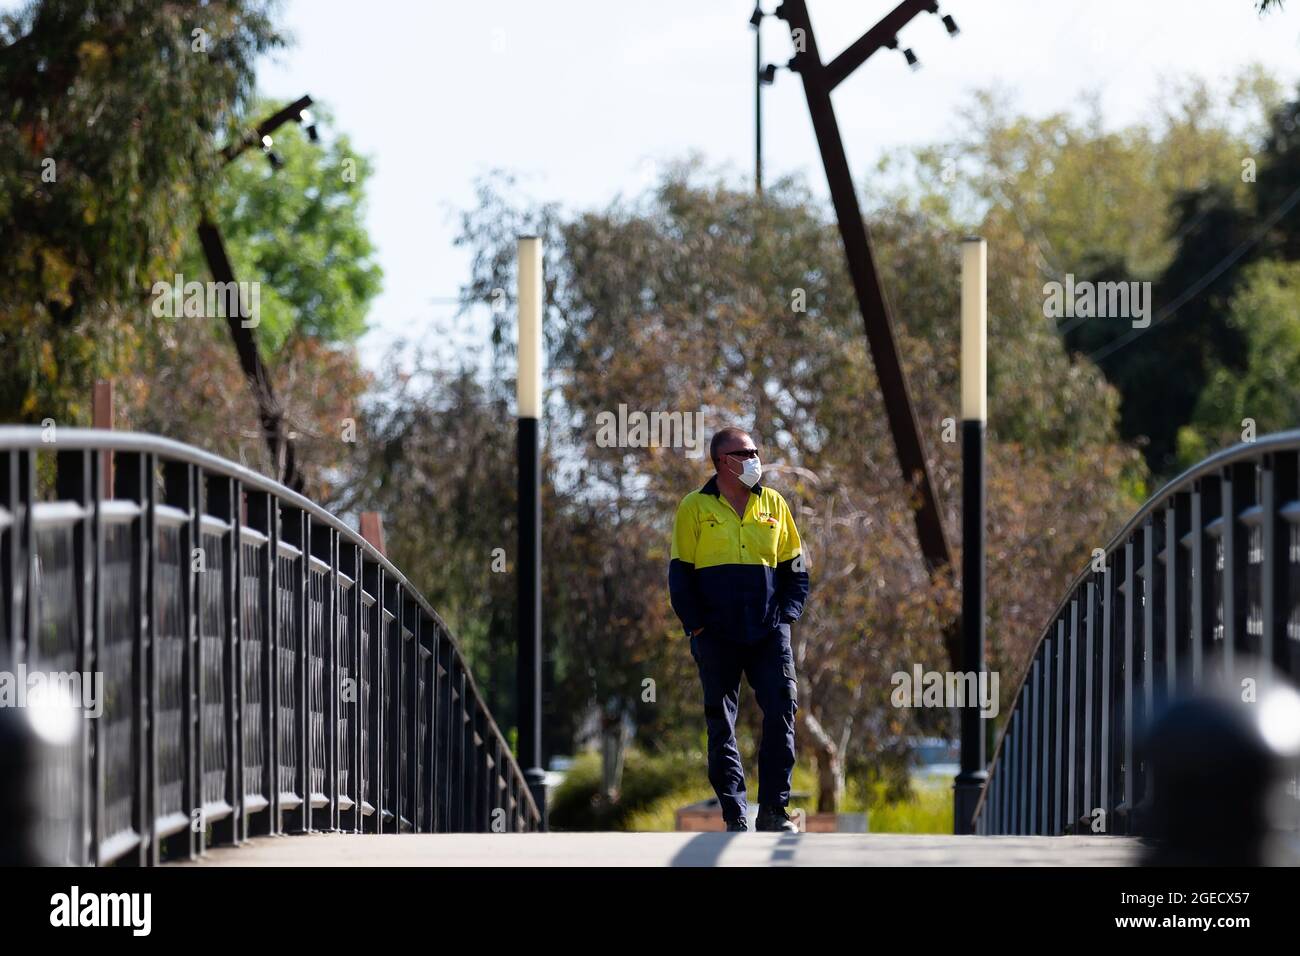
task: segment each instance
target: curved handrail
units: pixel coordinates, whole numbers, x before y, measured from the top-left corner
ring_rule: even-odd
[[[0,426],[0,464],[5,468],[0,484],[4,490],[3,500],[0,500],[0,535],[7,535],[5,543],[6,558],[10,553],[19,556],[21,564],[5,561],[15,584],[23,583],[17,591],[12,587],[7,590],[7,597],[18,593],[24,602],[21,617],[16,607],[11,609],[16,627],[22,629],[9,637],[14,638],[19,632],[27,635],[29,641],[36,639],[30,609],[41,586],[40,566],[45,559],[38,555],[33,521],[48,535],[56,527],[55,519],[63,512],[59,508],[75,510],[68,520],[57,522],[58,531],[84,524],[86,537],[77,545],[74,558],[65,556],[62,558],[79,562],[75,568],[69,567],[69,579],[79,589],[83,586],[78,582],[84,573],[85,583],[93,577],[96,597],[95,614],[102,614],[99,603],[106,599],[97,595],[110,593],[115,585],[107,579],[108,585],[101,583],[101,576],[108,572],[102,568],[104,544],[98,541],[99,532],[94,532],[92,537],[90,529],[112,527],[123,521],[137,521],[136,536],[144,535],[144,521],[147,514],[149,529],[157,527],[178,527],[178,522],[184,526],[193,518],[193,533],[234,533],[223,547],[238,550],[242,544],[261,548],[262,556],[256,560],[257,584],[248,583],[260,594],[266,587],[275,590],[267,579],[273,571],[278,556],[297,560],[298,570],[288,579],[288,587],[300,589],[292,592],[293,597],[276,599],[281,603],[281,610],[288,610],[293,631],[287,633],[298,635],[291,638],[291,644],[282,646],[280,643],[282,623],[264,615],[271,613],[263,608],[254,615],[258,621],[268,621],[277,643],[270,644],[271,636],[259,639],[264,641],[254,655],[259,660],[265,657],[265,664],[256,666],[271,666],[272,656],[287,649],[294,655],[316,654],[316,650],[308,651],[305,642],[312,641],[312,648],[332,647],[335,623],[323,623],[329,620],[325,609],[331,609],[330,614],[350,613],[352,607],[366,616],[365,620],[350,618],[349,628],[361,629],[356,641],[364,640],[366,621],[370,623],[372,656],[387,654],[387,641],[382,638],[386,631],[377,632],[383,648],[377,649],[375,626],[385,627],[385,621],[399,619],[402,630],[395,648],[401,661],[413,654],[410,671],[405,671],[406,665],[399,663],[401,670],[393,672],[402,675],[402,684],[393,686],[387,676],[382,678],[385,697],[373,705],[378,710],[366,707],[365,714],[377,714],[382,724],[370,727],[370,733],[383,732],[387,740],[396,742],[384,745],[387,749],[377,756],[371,741],[370,761],[387,780],[396,774],[396,783],[406,789],[402,781],[410,773],[410,779],[417,782],[416,792],[408,798],[416,801],[412,806],[420,812],[422,823],[412,818],[409,825],[433,828],[439,825],[436,807],[420,792],[424,786],[421,767],[423,765],[431,775],[432,768],[444,754],[447,766],[439,765],[438,774],[448,773],[448,785],[464,789],[456,791],[454,798],[464,800],[466,809],[454,811],[459,824],[496,827],[496,820],[487,821],[488,811],[480,807],[485,798],[489,807],[494,805],[495,797],[488,796],[495,780],[497,790],[509,787],[510,793],[516,799],[515,812],[525,829],[540,825],[542,817],[521,769],[511,752],[510,746],[488,709],[475,679],[464,662],[463,652],[443,620],[430,603],[395,564],[341,519],[296,491],[237,463],[174,440],[141,433],[58,427],[51,438],[46,429],[34,426]],[[144,500],[132,494],[116,499],[96,492],[89,493],[90,475],[95,474],[89,463],[100,459],[92,452],[119,455],[119,461],[151,462],[193,469],[189,474],[202,476],[202,481],[216,479],[232,492],[238,488],[239,493],[259,496],[259,500],[276,503],[272,510],[281,506],[307,519],[297,529],[306,539],[299,542],[301,549],[279,538],[279,551],[268,547],[271,539],[244,524],[237,500],[226,505],[234,508],[231,523],[210,515],[193,503],[193,510],[178,510],[161,502],[154,502],[152,493]],[[311,744],[300,744],[290,753],[291,773],[317,774],[316,766],[302,768],[292,760],[308,751],[297,751],[298,746],[309,746],[312,754],[329,754],[335,730],[329,730],[329,741],[315,742],[314,735],[327,733],[328,715],[341,718],[344,708],[335,690],[322,690],[331,685],[314,676],[308,684],[301,685],[302,692],[333,694],[328,710],[313,696],[310,702],[294,693],[289,706],[295,707],[291,723],[288,724],[290,734],[300,734],[291,740],[300,740],[310,724],[313,741]],[[61,498],[75,497],[82,503],[69,505],[37,503],[31,470],[36,454],[78,453],[74,459],[75,484],[87,490],[75,496],[65,494]],[[145,594],[142,576],[145,572],[140,563],[147,556],[151,596],[157,543],[151,529],[149,535],[138,538],[141,549],[136,558],[126,557],[132,579],[128,584],[116,584],[139,596]],[[379,608],[365,600],[369,596],[361,585],[361,570],[368,574],[380,571],[385,590],[391,585],[398,600],[398,618],[394,618],[386,607],[384,616],[379,616]],[[222,630],[216,633],[205,629],[204,637],[221,637],[224,650],[219,652],[216,664],[209,665],[222,669],[231,666],[236,647],[244,647],[249,635],[240,628],[232,628],[233,620],[217,624]],[[74,863],[78,857],[84,862],[109,862],[129,849],[121,840],[111,840],[109,849],[101,844],[99,832],[90,837],[90,843],[80,851],[71,851]],[[151,670],[140,672],[144,652],[137,643],[137,649],[131,653],[132,671],[124,678],[130,686],[144,687],[142,682],[148,679],[150,716],[156,704],[157,687]],[[445,724],[438,724],[439,733],[436,743],[434,722],[442,719],[443,697],[432,697],[433,686],[429,685],[430,695],[425,697],[426,679],[437,679],[443,672],[438,664],[439,659],[449,661],[456,681],[448,679],[446,687],[452,692],[446,700]],[[155,845],[146,852],[147,834],[143,833],[134,838],[141,862],[158,862],[157,842],[173,830],[174,821],[168,821],[166,830],[158,831],[158,818],[145,819],[143,809],[140,818],[153,832]],[[222,723],[236,720],[234,714],[250,704],[261,708],[264,714],[270,714],[270,699],[244,700],[245,690],[233,688],[227,690],[221,704],[230,715],[219,720]],[[355,596],[344,599],[344,590],[333,591],[334,584],[322,585],[319,600],[307,598],[307,584],[312,583],[313,573],[337,572],[340,590],[356,585]],[[289,808],[301,807],[298,811],[306,821],[310,817],[310,809],[322,806],[319,801],[327,798],[319,795],[309,784],[310,792],[289,793]],[[275,675],[287,674],[291,683],[306,679],[306,656],[275,664]],[[352,656],[336,658],[335,650],[318,651],[327,654],[330,664],[324,676],[332,681],[348,672],[340,669],[351,667]],[[249,599],[243,591],[244,583],[234,577],[234,568],[225,580],[230,581],[229,589],[217,592],[222,595],[221,600],[244,602]],[[276,754],[282,752],[282,746],[261,742],[261,735],[272,732],[268,718],[256,720],[255,732],[258,734],[257,755],[270,754],[274,745]],[[314,531],[324,532],[327,528],[334,536],[328,539],[337,543],[330,546],[330,561],[321,560],[312,546],[315,541]],[[348,801],[342,800],[341,784],[327,776],[325,786],[336,796],[333,799],[343,808],[346,801],[349,810],[353,805],[350,801],[362,795],[349,789]],[[366,720],[355,698],[347,709],[348,714],[355,714],[360,730],[349,725],[347,730],[349,740],[357,732],[364,739]],[[77,627],[88,634],[93,626],[97,635],[102,617],[96,617],[92,626],[88,616],[92,610],[87,605],[81,609]],[[235,764],[221,763],[220,770],[231,789],[240,787],[239,794],[245,793],[242,781],[236,781]],[[176,597],[191,616],[205,609],[194,604],[200,597],[192,589],[188,596]],[[258,761],[259,773],[266,772],[272,789],[282,786],[274,782],[274,776],[287,767],[279,758],[271,765],[273,769],[263,771],[264,764]],[[293,618],[300,599],[304,614],[309,608],[320,613],[309,622]],[[389,727],[387,714],[389,686],[395,694],[393,724]],[[415,642],[419,649],[404,650],[400,636],[412,637],[418,631],[419,636]],[[241,731],[222,747],[243,748],[250,744],[240,736]],[[258,676],[249,687],[266,687],[270,693],[272,676]],[[81,745],[81,752],[72,756],[72,763],[81,762],[82,768],[90,767],[86,762],[89,752]],[[482,761],[482,767],[476,770],[469,764],[452,766],[451,760],[467,761],[470,753],[475,761]],[[374,680],[382,680],[372,668],[385,657],[370,656],[366,658]],[[184,746],[186,761],[195,760],[191,752],[195,743],[175,743],[174,746]],[[139,793],[133,799],[141,806],[140,801],[156,801],[157,794]],[[219,842],[238,842],[237,831],[227,830]],[[418,751],[408,729],[414,734],[417,730],[425,743]],[[342,568],[343,547],[349,545],[347,565],[354,577]],[[148,748],[150,761],[160,759],[156,745],[151,742]],[[453,712],[451,702],[458,693],[462,696],[458,712]],[[205,795],[187,791],[191,800],[197,799],[202,807]],[[188,765],[184,773],[187,780],[192,772],[198,780],[199,770]],[[394,808],[394,826],[399,817],[403,826],[409,822],[400,817],[401,807]],[[7,633],[9,620],[0,621],[0,639]],[[192,680],[187,667],[177,674],[178,679]],[[100,652],[98,643],[92,648],[95,662],[100,665]],[[97,813],[102,813],[102,793],[96,792],[90,799],[101,801]],[[354,816],[356,829],[361,830],[360,806]],[[494,760],[502,764],[490,775],[487,769]],[[154,609],[140,605],[140,613],[150,616]],[[249,812],[259,813],[267,803],[259,799],[259,805]],[[277,717],[275,725],[283,729],[286,716]],[[78,600],[76,593],[64,596],[64,602]],[[406,614],[410,614],[414,631],[406,627]],[[131,625],[133,631],[143,634],[144,625]],[[245,679],[237,673],[229,675],[236,683]],[[273,798],[267,794],[276,808],[283,796]],[[92,786],[104,786],[101,768],[99,779]],[[209,680],[206,672],[193,676],[204,681]],[[73,630],[74,647],[82,638]],[[184,588],[196,588],[198,583],[182,584],[182,593]],[[462,728],[459,743],[456,743],[457,733],[454,727]],[[360,750],[353,759],[367,760]],[[247,652],[240,650],[238,660],[243,661]],[[349,782],[349,787],[361,786],[361,781]],[[143,727],[137,727],[132,733],[144,734]],[[337,814],[328,818],[337,827]],[[265,574],[260,570],[267,561],[269,569]],[[206,768],[206,763],[194,763],[195,768]],[[28,503],[35,506],[27,509],[25,517],[21,514]],[[220,655],[224,653],[227,664],[220,664]],[[342,656],[345,645],[340,644],[337,649]],[[339,635],[343,635],[342,622],[338,623]],[[329,758],[329,767],[335,767],[334,758]],[[302,829],[312,829],[311,822],[303,825]],[[278,822],[273,829],[259,832],[277,832]],[[88,655],[92,653],[90,644],[85,645]],[[355,660],[356,667],[363,667],[360,659]],[[77,812],[84,814],[92,812],[84,808]],[[194,632],[192,624],[189,626],[192,641]],[[206,792],[207,782],[199,780]],[[240,621],[253,619],[240,615]],[[401,732],[395,737],[387,731]],[[237,765],[245,766],[242,757]],[[339,760],[340,770],[346,761]],[[401,604],[409,598],[411,605]],[[22,465],[13,462],[14,455]],[[402,605],[410,610],[401,612]],[[26,468],[26,478],[20,477]],[[315,675],[322,665],[316,665]],[[426,795],[438,799],[429,791]],[[330,576],[327,580],[333,582],[336,579]],[[400,741],[408,741],[403,748]],[[377,782],[370,778],[370,786]],[[426,629],[431,629],[426,640]],[[0,651],[5,641],[0,640]],[[442,647],[436,655],[433,650]],[[388,761],[394,761],[390,770]],[[184,580],[193,581],[192,575]],[[382,766],[373,763],[378,759]],[[450,800],[453,792],[447,791]],[[279,701],[279,691],[274,692]],[[386,815],[390,808],[383,808]],[[272,526],[278,528],[278,520]],[[140,691],[131,692],[132,697]],[[60,772],[67,772],[66,766]]]
[[[304,511],[346,536],[350,542],[361,547],[368,557],[382,566],[435,620],[463,659],[459,644],[435,609],[390,560],[343,520],[289,487],[237,463],[178,441],[148,434],[112,430],[58,427],[56,442],[43,440],[44,430],[38,426],[0,426],[0,453],[17,450],[34,451],[91,450],[151,453],[202,467],[205,471],[237,479],[246,487],[269,493],[294,507]],[[467,670],[466,676],[477,700],[482,701],[482,696],[471,672]],[[504,735],[489,714],[490,727],[504,740]]]
[[[1072,602],[1077,601],[1083,588],[1108,573],[1116,556],[1155,515],[1178,495],[1189,493],[1197,482],[1209,477],[1216,477],[1235,465],[1260,463],[1267,456],[1283,453],[1300,453],[1300,430],[1289,430],[1259,437],[1253,442],[1242,442],[1219,451],[1190,467],[1166,483],[1141,506],[1110,539],[1103,549],[1103,572],[1094,571],[1095,554],[1072,580],[1033,647],[1017,683],[1010,714],[1002,727],[989,768],[988,776],[973,813],[977,827],[981,820],[1012,729],[1012,717],[1022,709],[1035,661],[1046,644],[1053,636]]]

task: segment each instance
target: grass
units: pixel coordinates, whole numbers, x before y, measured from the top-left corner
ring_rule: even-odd
[[[869,831],[875,833],[934,833],[951,834],[953,830],[953,799],[950,783],[942,782],[915,786],[909,799],[883,803],[869,810]]]
[[[905,798],[890,798],[883,783],[871,783],[850,780],[840,812],[868,812],[868,829],[874,833],[952,833],[952,796],[950,783],[942,780],[916,784]],[[662,832],[675,830],[675,813],[681,806],[711,798],[714,794],[706,779],[703,760],[659,758],[648,762],[656,768],[651,773],[656,779],[651,787],[633,787],[643,796],[639,806],[627,808],[615,825],[617,829],[635,832]],[[810,796],[792,798],[791,807],[815,811],[816,777],[811,767],[796,765],[792,789]],[[624,782],[627,789],[635,772],[630,760]],[[756,802],[757,793],[751,787],[747,798],[752,805]],[[668,786],[667,763],[671,768],[675,785]],[[661,792],[656,796],[651,795],[656,788]],[[649,768],[638,760],[636,764]]]

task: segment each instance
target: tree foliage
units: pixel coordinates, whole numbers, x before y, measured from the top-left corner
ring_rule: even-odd
[[[565,749],[582,714],[635,713],[640,745],[652,751],[699,745],[697,677],[665,595],[668,529],[677,500],[706,480],[711,466],[677,448],[607,447],[596,439],[602,411],[701,412],[705,434],[734,421],[752,430],[774,484],[792,503],[812,560],[814,589],[807,616],[794,630],[804,741],[840,768],[869,756],[898,755],[901,736],[935,725],[935,715],[889,707],[890,675],[913,665],[945,666],[941,633],[958,609],[952,581],[932,582],[919,556],[909,499],[904,493],[833,220],[797,180],[772,184],[762,200],[695,165],[671,170],[653,191],[602,208],[573,212],[521,202],[501,180],[486,184],[462,231],[475,263],[466,298],[485,303],[513,287],[514,236],[532,232],[545,238],[548,307],[546,330],[551,400],[545,420],[545,640],[550,670],[548,712],[560,718],[556,746]],[[1041,319],[1037,278],[1022,237],[990,228],[992,312],[997,348],[993,356],[990,612],[994,665],[1016,672],[1055,598],[1102,536],[1129,510],[1141,465],[1116,439],[1117,397],[1093,368],[1071,359]],[[477,580],[479,595],[500,594],[500,581],[485,569],[484,538],[514,552],[511,456],[484,451],[509,441],[514,309],[493,309],[492,376],[475,395],[456,388],[388,403],[401,440],[375,451],[434,482],[428,497],[389,492],[390,520],[410,530],[439,497],[463,516],[414,542],[404,556],[426,578]],[[880,216],[874,227],[950,535],[957,531],[959,466],[956,445],[944,442],[944,419],[957,416],[958,236],[906,211]],[[513,644],[513,620],[494,614],[488,646]],[[508,660],[492,658],[479,673],[486,685],[508,683]],[[480,427],[463,433],[460,423],[474,415]],[[475,487],[462,506],[459,483]],[[429,431],[441,442],[413,438]]]
[[[9,421],[87,420],[89,383],[123,369],[136,345],[152,278],[169,272],[194,226],[197,204],[212,191],[218,173],[217,138],[235,127],[252,99],[255,59],[284,41],[271,22],[272,3],[253,0],[156,4],[145,0],[42,0],[0,17],[0,89],[5,90],[5,108],[0,114],[0,353],[7,373],[0,383],[0,413]]]
[[[1139,333],[1124,318],[1062,318],[1054,325],[1071,352],[1093,358],[1120,394],[1120,435],[1143,446],[1150,469],[1163,476],[1177,468],[1175,446],[1178,429],[1187,423],[1214,366],[1239,369],[1245,357],[1240,333],[1227,322],[1227,309],[1238,275],[1233,257],[1252,237],[1252,225],[1242,214],[1275,190],[1260,147],[1282,97],[1276,81],[1253,67],[1218,91],[1197,78],[1168,84],[1151,118],[1119,129],[1107,128],[1094,102],[1082,114],[1064,113],[1036,119],[1017,115],[995,95],[979,94],[967,113],[964,132],[955,139],[901,158],[916,163],[919,197],[890,196],[961,224],[979,221],[1026,240],[1025,253],[1036,266],[1043,328],[1051,326],[1042,307],[1048,282],[1151,282],[1152,326]]]

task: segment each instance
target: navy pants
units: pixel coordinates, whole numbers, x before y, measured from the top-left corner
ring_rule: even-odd
[[[747,806],[745,775],[736,741],[735,729],[742,675],[749,681],[763,715],[762,736],[759,752],[759,806],[786,806],[789,800],[795,756],[794,724],[797,705],[797,685],[788,625],[783,625],[758,642],[744,643],[713,634],[709,628],[691,639],[691,652],[698,666],[703,690],[708,742],[708,777],[719,799],[725,820],[744,818]]]

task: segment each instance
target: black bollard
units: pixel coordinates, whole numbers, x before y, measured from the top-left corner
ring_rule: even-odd
[[[0,707],[0,866],[21,866],[44,865],[52,862],[41,840],[43,818],[39,796],[39,783],[45,746],[32,727],[24,708]]]
[[[1144,865],[1256,866],[1276,863],[1277,829],[1276,810],[1287,776],[1294,772],[1295,747],[1268,722],[1293,721],[1300,712],[1300,697],[1285,683],[1260,693],[1259,700],[1243,700],[1236,682],[1221,682],[1222,691],[1208,690],[1170,703],[1151,724],[1140,751],[1146,762],[1152,798],[1148,814],[1138,822],[1140,834],[1149,840],[1142,861]]]

